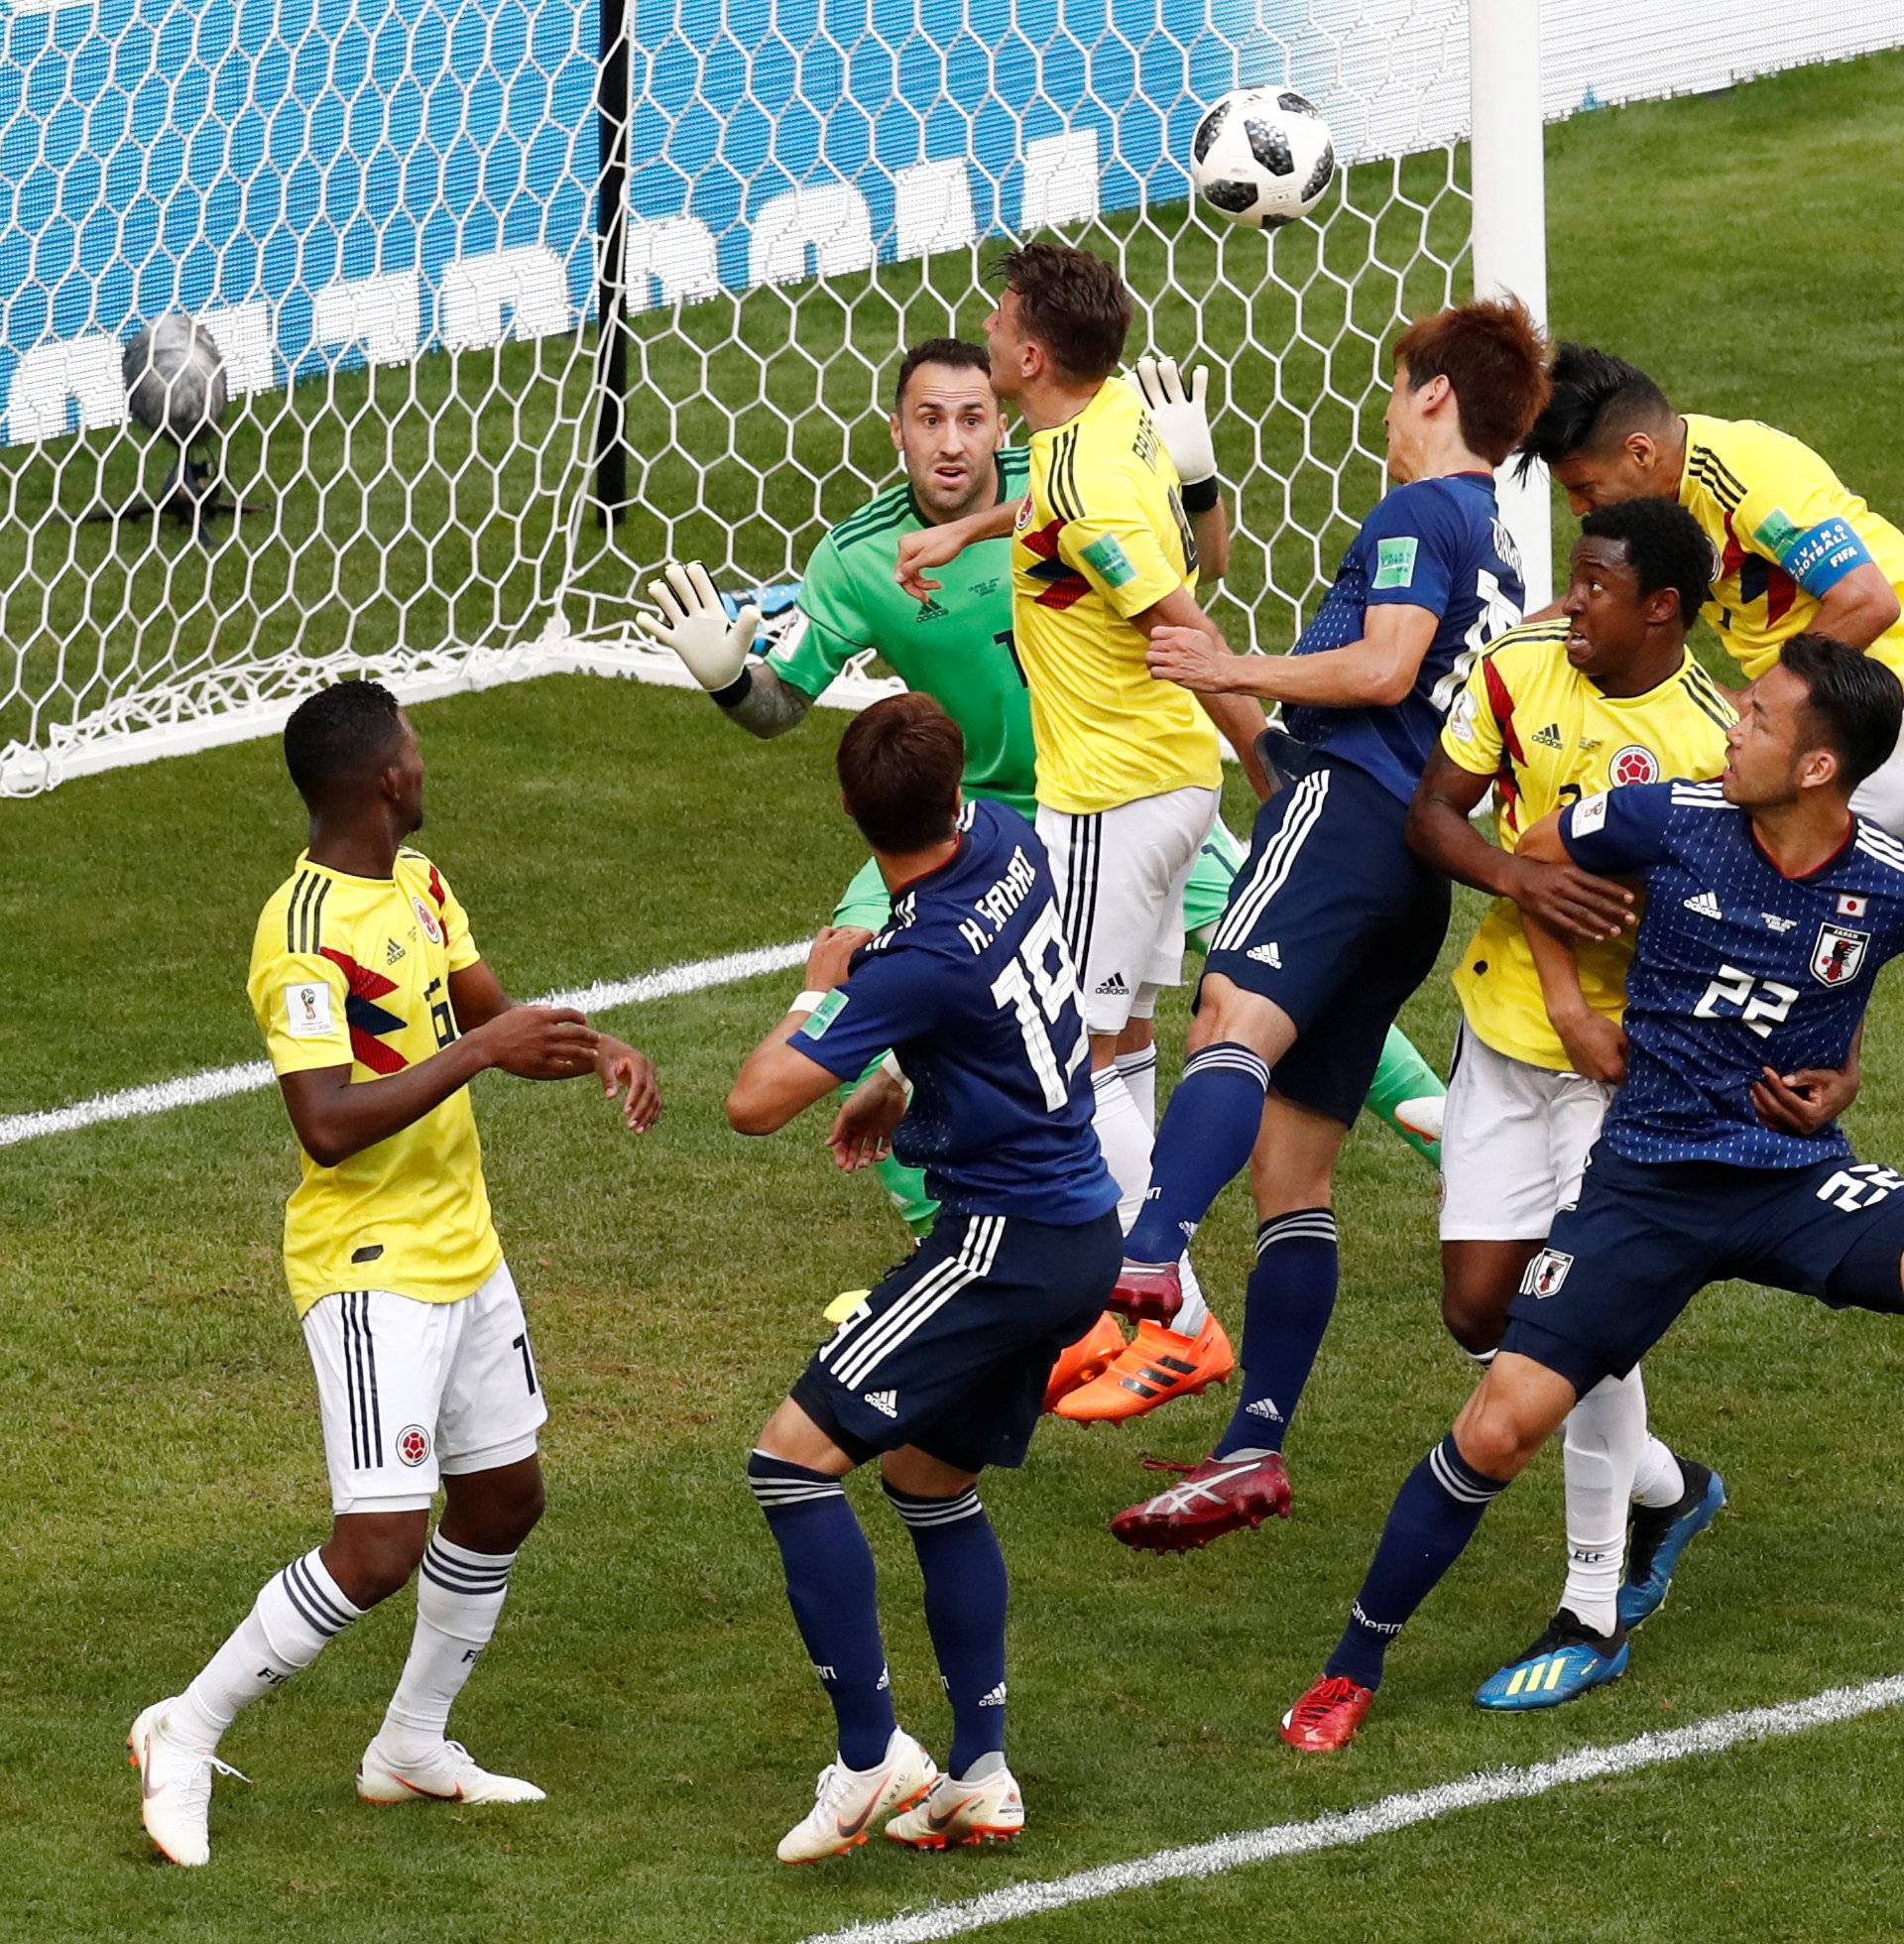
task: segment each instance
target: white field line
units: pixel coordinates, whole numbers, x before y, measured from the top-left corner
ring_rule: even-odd
[[[1353,1810],[1222,1837],[1043,1883],[1021,1883],[959,1901],[810,1936],[802,1944],[920,1944],[1172,1881],[1213,1877],[1246,1865],[1357,1844],[1481,1805],[1529,1799],[1568,1785],[1626,1774],[1691,1757],[1717,1754],[1740,1744],[1789,1736],[1904,1704],[1904,1674],[1826,1691],[1802,1700],[1729,1713],[1666,1733],[1648,1733],[1617,1745],[1584,1749],[1549,1762],[1478,1772],[1466,1778],[1384,1798]]]
[[[268,1087],[274,1078],[269,1064],[263,1060],[204,1070],[166,1081],[106,1093],[61,1107],[0,1117],[0,1148],[105,1123],[155,1115]],[[581,1009],[592,1014],[626,1006],[687,995],[801,964],[809,946],[802,941],[736,952],[666,968],[621,981],[599,981],[587,987],[548,994],[536,1003]]]

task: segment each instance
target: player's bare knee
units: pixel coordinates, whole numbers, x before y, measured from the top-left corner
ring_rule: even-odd
[[[1440,1309],[1444,1324],[1459,1347],[1471,1355],[1481,1356],[1497,1348],[1504,1328],[1504,1307],[1492,1289],[1483,1289],[1464,1281],[1450,1280],[1444,1283]]]
[[[351,1603],[362,1611],[377,1605],[407,1585],[420,1562],[426,1539],[427,1514],[340,1516],[321,1554],[326,1569]]]
[[[1486,1477],[1505,1482],[1517,1476],[1537,1453],[1547,1436],[1547,1427],[1530,1423],[1509,1400],[1490,1392],[1490,1387],[1484,1383],[1458,1417],[1454,1430],[1457,1448],[1465,1461]]]

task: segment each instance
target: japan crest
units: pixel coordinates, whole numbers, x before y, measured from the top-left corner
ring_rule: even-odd
[[[1545,1247],[1529,1264],[1523,1276],[1521,1292],[1539,1298],[1551,1297],[1559,1290],[1574,1263],[1574,1255]]]
[[[1812,975],[1827,986],[1836,987],[1851,981],[1860,969],[1871,933],[1827,921],[1821,925],[1810,963]]]

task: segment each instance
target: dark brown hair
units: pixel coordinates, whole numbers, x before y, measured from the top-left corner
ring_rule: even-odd
[[[1550,345],[1546,336],[1517,298],[1473,302],[1415,320],[1394,347],[1395,360],[1406,365],[1410,390],[1417,391],[1433,377],[1447,377],[1454,391],[1461,433],[1469,448],[1498,466],[1527,434],[1550,396]]]
[[[997,266],[1009,289],[1017,295],[1025,334],[1045,348],[1067,378],[1082,381],[1106,379],[1117,370],[1132,318],[1131,297],[1114,266],[1086,251],[1058,243],[1033,243],[1006,254]]]
[[[954,832],[965,754],[961,729],[929,694],[906,692],[876,701],[853,719],[838,745],[837,770],[848,810],[874,851],[902,856],[947,840]]]
[[[983,345],[948,337],[927,339],[907,349],[898,372],[894,392],[894,411],[902,409],[907,384],[921,366],[931,364],[973,371],[989,380],[990,366],[989,354]]]

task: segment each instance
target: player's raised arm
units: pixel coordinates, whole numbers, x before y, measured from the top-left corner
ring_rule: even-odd
[[[650,584],[649,592],[658,611],[638,616],[641,629],[679,658],[698,683],[729,716],[764,740],[796,726],[810,706],[811,698],[751,654],[762,620],[759,609],[747,604],[731,622],[705,566],[698,562],[667,566],[664,579]]]
[[[1023,502],[1021,498],[998,501],[995,505],[955,521],[927,527],[904,536],[899,542],[894,572],[896,583],[923,603],[942,584],[927,577],[931,569],[949,564],[969,546],[982,541],[1011,537]]]
[[[1440,611],[1409,605],[1390,605],[1368,609],[1361,639],[1343,646],[1298,656],[1238,656],[1210,633],[1169,625],[1152,632],[1148,661],[1152,673],[1203,694],[1243,694],[1285,703],[1344,708],[1393,705],[1408,696],[1439,626]]]
[[[1205,580],[1222,578],[1230,561],[1230,533],[1206,403],[1208,368],[1200,366],[1186,381],[1174,359],[1139,358],[1125,380],[1140,398],[1178,473],[1182,507],[1191,521],[1196,542],[1199,575]]]

